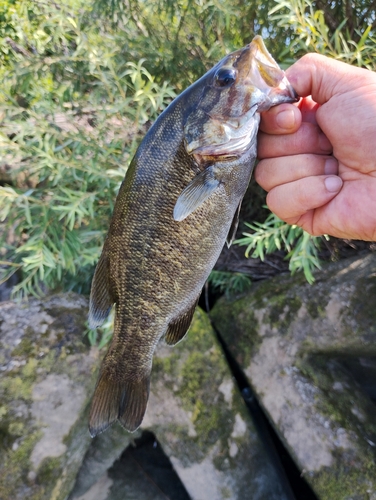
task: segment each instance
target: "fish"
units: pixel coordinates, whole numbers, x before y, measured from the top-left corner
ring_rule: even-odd
[[[116,420],[131,433],[141,425],[147,406],[154,349],[162,338],[170,346],[182,340],[188,330],[203,287],[225,243],[231,244],[237,228],[241,203],[250,180],[257,154],[257,135],[261,112],[281,103],[297,101],[297,95],[283,72],[267,50],[261,37],[257,36],[247,46],[228,55],[172,101],[160,115],[142,140],[128,169],[118,194],[108,232],[93,278],[89,306],[89,327],[96,328],[103,324],[114,304],[115,313],[113,338],[102,363],[92,401],[89,419],[89,430],[92,437],[104,431]]]

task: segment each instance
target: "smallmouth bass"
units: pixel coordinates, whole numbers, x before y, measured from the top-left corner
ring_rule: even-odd
[[[94,275],[90,299],[89,324],[93,329],[102,324],[115,303],[114,335],[101,367],[91,407],[89,430],[93,437],[117,420],[129,431],[135,431],[141,423],[147,407],[153,352],[162,337],[168,345],[174,345],[184,337],[190,325],[202,288],[226,241],[230,244],[236,232],[240,206],[251,176],[257,153],[257,135],[261,112],[277,104],[297,101],[297,96],[284,74],[265,47],[261,37],[257,36],[246,47],[228,55],[175,99],[158,118],[141,143],[130,165],[118,194],[108,234]]]

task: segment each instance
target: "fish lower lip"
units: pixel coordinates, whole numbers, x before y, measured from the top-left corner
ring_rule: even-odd
[[[292,99],[295,99],[293,100],[298,101],[300,97],[299,96],[295,90],[290,84],[288,87],[288,89],[289,93]]]

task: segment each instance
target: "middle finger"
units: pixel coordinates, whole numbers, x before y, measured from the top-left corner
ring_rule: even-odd
[[[312,123],[303,122],[298,130],[294,134],[278,135],[271,135],[261,132],[259,133],[258,144],[258,155],[259,159],[284,156],[288,156],[307,153],[320,154],[331,154],[332,150],[332,145],[325,135],[318,126]]]

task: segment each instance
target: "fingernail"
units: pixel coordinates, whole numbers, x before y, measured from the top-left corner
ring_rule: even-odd
[[[329,176],[331,177],[327,177],[324,181],[327,191],[334,193],[337,192],[341,189],[343,182],[341,178],[337,176]]]
[[[332,157],[330,158],[328,158],[325,162],[324,169],[324,173],[327,175],[337,175],[338,173],[338,163],[336,159]]]
[[[292,109],[288,109],[280,112],[276,115],[276,122],[279,127],[283,129],[288,129],[286,130],[292,129],[295,125],[295,114],[293,110]]]

